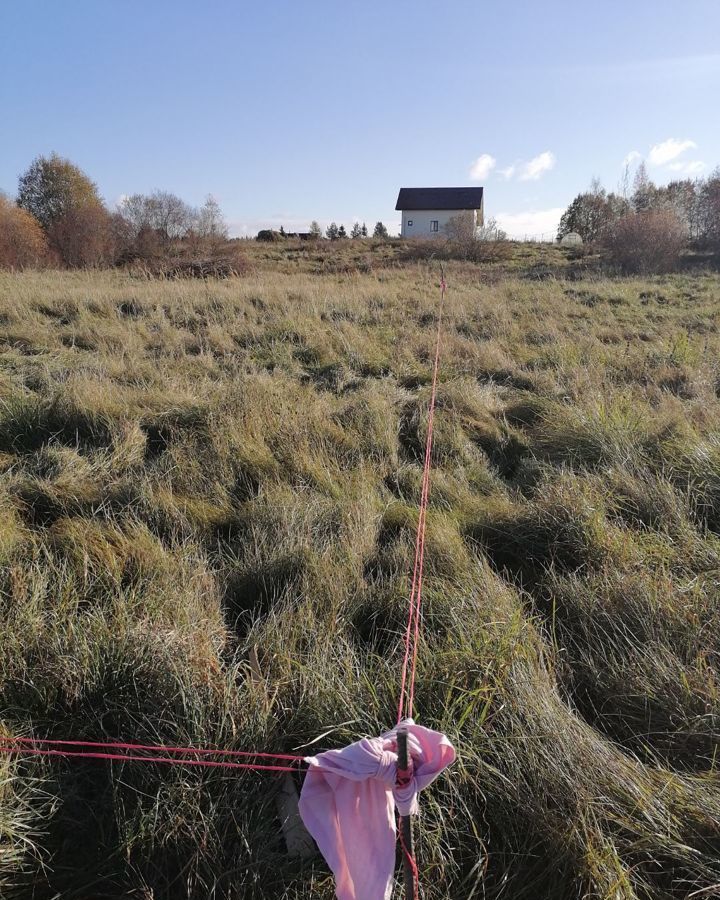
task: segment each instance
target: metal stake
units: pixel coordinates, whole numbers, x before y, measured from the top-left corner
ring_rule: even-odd
[[[412,817],[408,816],[400,816],[400,825],[404,874],[404,887],[406,900],[412,900],[415,896],[415,876],[412,863],[414,859],[414,845]],[[412,759],[408,753],[408,733],[406,728],[400,727],[397,731],[398,757],[397,774],[397,787],[404,787],[412,777]]]

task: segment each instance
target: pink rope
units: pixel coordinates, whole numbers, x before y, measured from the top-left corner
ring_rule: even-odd
[[[154,753],[167,753],[207,755],[277,759],[296,761],[300,761],[304,759],[302,755],[253,751],[230,750],[162,745],[154,745],[120,742],[99,742],[72,740],[42,739],[23,737],[6,737],[1,740],[32,746],[59,746],[97,748],[136,751],[146,751]]]
[[[51,757],[94,759],[116,761],[126,761],[213,768],[237,769],[260,771],[287,772],[299,772],[298,766],[288,765],[276,765],[207,760],[197,760],[182,758],[154,756],[143,756],[120,753],[109,753],[86,751],[75,751],[56,749],[42,749],[31,746],[14,746],[0,746],[0,753],[7,753],[13,755],[33,755]]]
[[[431,391],[423,469],[421,496],[415,546],[415,552],[408,617],[404,640],[405,644],[397,718],[398,723],[405,717],[411,717],[413,710],[418,650],[420,630],[426,532],[426,521],[429,496],[432,447],[440,355],[442,316],[446,287],[444,273],[440,283],[441,296],[438,317]]]

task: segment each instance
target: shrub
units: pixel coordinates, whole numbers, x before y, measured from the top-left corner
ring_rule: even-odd
[[[413,239],[400,251],[400,260],[409,262],[434,259],[443,260],[456,260],[479,263],[500,261],[508,259],[513,253],[513,243],[505,239],[493,240],[477,240],[472,238],[465,240],[452,239],[440,240],[431,238],[426,240]]]
[[[681,223],[672,211],[649,209],[624,216],[610,229],[606,240],[612,261],[623,271],[627,273],[648,274],[672,271],[677,265],[683,245],[683,235]]]
[[[277,242],[283,240],[282,235],[277,231],[270,229],[261,229],[257,235],[256,240],[263,242]]]
[[[47,242],[39,222],[27,211],[18,207],[0,195],[0,268],[16,268],[21,269],[38,265],[47,259]]]
[[[71,208],[49,226],[48,236],[52,244],[57,250],[63,262],[70,268],[96,268],[112,263],[115,256],[115,244],[112,218],[103,205],[96,203]]]

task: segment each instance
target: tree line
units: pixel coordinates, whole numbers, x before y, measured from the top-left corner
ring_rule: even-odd
[[[338,226],[333,220],[328,226],[325,231],[325,237],[329,240],[341,240],[347,238],[348,234],[343,224]],[[363,221],[362,226],[358,221],[354,222],[349,235],[350,239],[368,238],[368,230],[366,225]],[[375,225],[373,231],[373,238],[384,239],[389,236],[386,226],[379,220]],[[311,233],[320,238],[320,227],[318,223],[314,221],[311,224]]]
[[[134,194],[124,198],[112,212],[100,197],[97,186],[77,165],[57,154],[37,157],[20,177],[15,202],[0,194],[0,266],[21,268],[45,264],[81,268],[123,264],[137,260],[151,262],[182,255],[199,257],[216,254],[228,239],[227,226],[218,202],[210,194],[201,208],[195,208],[173,193],[158,190],[148,194]]]
[[[618,191],[609,193],[595,178],[588,190],[577,195],[562,215],[557,236],[559,241],[571,233],[579,234],[583,241],[605,246],[622,268],[632,271],[657,271],[670,268],[683,248],[692,247],[697,249],[720,250],[720,166],[706,178],[676,180],[661,186],[654,184],[648,175],[645,165],[641,163],[636,172],[631,186],[627,167]]]
[[[0,268],[24,268],[45,265],[60,265],[72,268],[88,268],[139,263],[148,268],[174,272],[189,266],[204,268],[221,264],[228,270],[236,270],[243,262],[234,242],[229,243],[227,225],[217,200],[210,195],[199,209],[174,194],[163,190],[125,196],[113,211],[102,201],[96,183],[73,162],[54,153],[36,158],[19,178],[17,195],[13,200],[0,193]],[[328,240],[368,238],[368,227],[356,221],[348,234],[344,226],[332,222],[323,233]],[[278,240],[288,236],[282,227],[279,232],[267,230],[258,233],[259,240]],[[307,238],[322,239],[323,232],[318,222],[313,220]],[[383,222],[376,222],[373,238],[388,238],[388,231]]]
[[[297,238],[309,240],[320,240],[324,238],[331,241],[347,239],[361,239],[368,238],[369,232],[366,223],[354,222],[349,234],[343,224],[339,225],[334,221],[329,224],[324,232],[317,220],[312,220],[308,232],[286,232],[282,225],[278,231],[271,229],[261,229],[257,235],[257,240],[264,241],[276,241],[288,238]],[[378,239],[385,239],[389,237],[388,230],[381,220],[374,225],[372,237]]]

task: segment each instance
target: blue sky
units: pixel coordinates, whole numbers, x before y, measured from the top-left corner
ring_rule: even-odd
[[[512,3],[409,0],[301,0],[258,3],[239,0],[0,0],[0,190],[15,194],[18,176],[36,155],[56,151],[77,163],[95,180],[110,206],[125,194],[166,188],[199,205],[209,192],[217,196],[235,234],[252,233],[264,225],[305,228],[311,219],[398,223],[394,205],[399,186],[484,184],[486,216],[495,216],[514,234],[550,232],[564,206],[595,177],[615,188],[626,156],[646,158],[651,176],[661,183],[686,172],[705,174],[720,162],[720,0],[576,0],[516,0]]]

